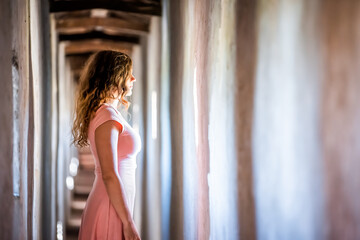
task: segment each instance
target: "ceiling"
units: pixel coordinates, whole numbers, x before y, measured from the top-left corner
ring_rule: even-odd
[[[54,15],[57,35],[60,42],[66,41],[66,45],[65,52],[67,56],[79,57],[85,59],[94,52],[104,49],[110,49],[122,51],[131,54],[132,48],[135,44],[139,44],[141,36],[147,35],[149,31],[150,20],[152,16],[161,16],[161,0],[85,0],[49,0],[50,12]]]

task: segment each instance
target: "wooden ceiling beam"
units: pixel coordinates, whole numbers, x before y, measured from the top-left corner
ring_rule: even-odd
[[[140,40],[139,36],[125,35],[112,35],[106,34],[102,32],[96,31],[91,31],[91,32],[80,34],[59,34],[59,41],[77,41],[81,40],[102,39],[115,41],[129,43],[135,44],[139,44]]]
[[[56,28],[57,32],[67,34],[82,33],[91,31],[96,30],[106,30],[114,32],[138,34],[142,35],[143,34],[147,34],[149,31],[149,22],[142,22],[132,21],[115,18],[88,17],[80,17],[82,18],[77,18],[59,19],[56,24]]]
[[[116,0],[118,1],[110,0],[101,0],[103,1],[95,0],[88,0],[66,1],[58,1],[50,0],[50,13],[59,12],[66,12],[83,10],[94,9],[104,9],[121,11],[151,15],[161,16],[162,10],[160,1],[153,1],[153,3],[132,2],[124,1]]]
[[[76,70],[82,69],[85,63],[89,57],[91,55],[71,55],[66,57],[67,61],[71,64],[70,65],[71,70],[75,71]]]
[[[121,43],[108,40],[98,40],[94,39],[96,40],[87,40],[70,42],[66,45],[65,50],[65,54],[68,55],[84,54],[98,51],[103,50],[111,50],[120,51],[128,54],[131,55],[132,49],[133,44],[127,43]]]

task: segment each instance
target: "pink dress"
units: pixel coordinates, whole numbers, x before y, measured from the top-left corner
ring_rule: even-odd
[[[135,183],[136,155],[141,151],[141,140],[139,134],[127,123],[118,110],[108,104],[104,103],[100,107],[96,112],[94,117],[89,124],[88,137],[90,144],[90,148],[95,159],[95,178],[92,189],[87,200],[86,205],[82,214],[79,235],[79,240],[120,240],[124,238],[123,234],[122,223],[110,201],[103,181],[101,175],[101,170],[95,144],[94,134],[97,127],[109,120],[114,120],[120,123],[123,127],[123,131],[119,134],[118,143],[118,171],[124,187],[126,199],[132,216],[133,214],[135,196]]]

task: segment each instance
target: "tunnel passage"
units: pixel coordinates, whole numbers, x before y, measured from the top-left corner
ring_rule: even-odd
[[[359,83],[358,79],[360,6],[356,1],[314,0],[299,1],[203,0],[163,1],[147,0],[91,1],[1,0],[0,5],[0,69],[1,75],[0,108],[0,166],[1,202],[0,215],[7,217],[0,221],[0,239],[76,239],[82,210],[93,180],[93,158],[89,149],[77,149],[70,145],[74,93],[84,63],[92,53],[102,49],[113,49],[128,53],[134,61],[134,73],[138,80],[130,101],[132,105],[125,117],[140,134],[144,146],[138,159],[135,221],[144,239],[360,239],[360,210],[358,202],[360,139]]]

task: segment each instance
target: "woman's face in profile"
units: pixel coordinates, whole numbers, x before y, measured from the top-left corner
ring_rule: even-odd
[[[131,70],[131,76],[126,82],[127,89],[129,89],[129,91],[126,96],[128,96],[132,95],[132,90],[134,83],[136,80],[136,79],[133,75]]]
[[[133,75],[131,71],[131,77],[127,79],[125,83],[126,87],[126,88],[128,91],[126,95],[127,96],[133,95],[132,94],[132,90],[134,83],[136,80],[136,79]],[[113,94],[114,94],[115,98],[119,98],[117,99],[121,100],[120,97],[120,96],[116,89]]]

